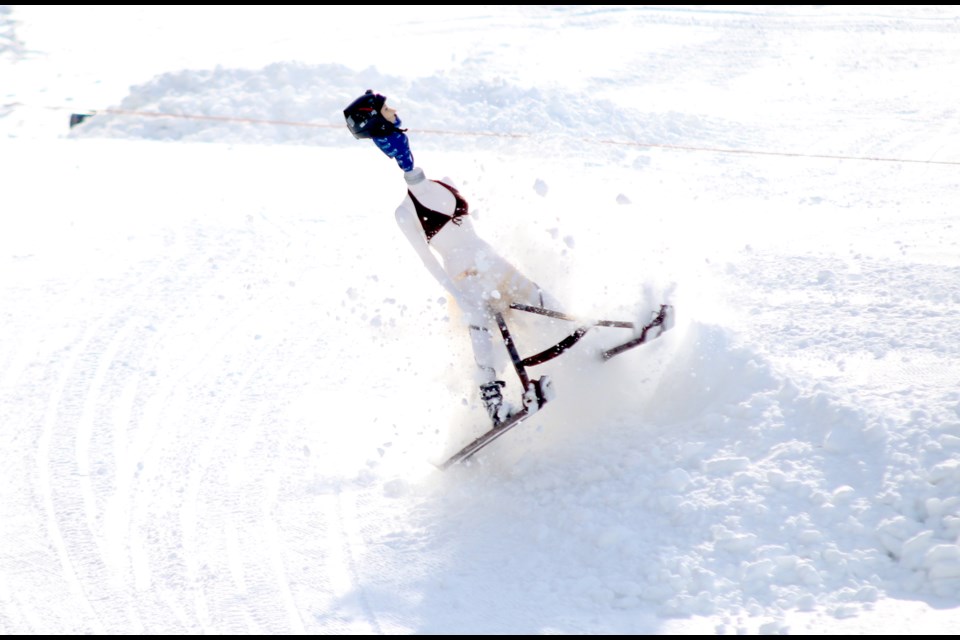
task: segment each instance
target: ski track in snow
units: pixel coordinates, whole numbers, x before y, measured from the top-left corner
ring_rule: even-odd
[[[488,45],[462,61],[463,72],[412,77],[321,62],[166,72],[132,88],[117,108],[335,123],[357,87],[388,86],[428,128],[527,133],[525,140],[479,140],[479,153],[447,151],[449,136],[413,136],[414,153],[463,182],[481,227],[554,293],[590,314],[641,317],[667,295],[677,298],[678,325],[660,339],[601,366],[591,357],[613,334],[597,328],[570,355],[544,366],[561,393],[555,403],[464,465],[440,474],[430,465],[474,436],[479,412],[466,372],[470,358],[456,315],[410,254],[389,216],[403,192],[394,168],[369,162],[377,156],[339,131],[101,115],[57,141],[8,140],[0,171],[18,215],[1,236],[0,423],[8,426],[7,480],[0,484],[0,629],[8,633],[521,633],[662,633],[672,622],[705,618],[716,633],[787,633],[797,612],[828,619],[823,627],[869,615],[884,599],[914,600],[945,610],[960,603],[960,305],[955,167],[861,165],[841,160],[682,153],[602,145],[619,137],[663,144],[956,160],[960,129],[949,106],[935,112],[912,91],[935,73],[956,72],[957,24],[930,8],[827,15],[796,6],[771,16],[745,10],[535,7],[481,18],[481,34],[542,24],[537,43],[552,43],[556,28],[587,24],[580,33],[619,42],[632,29],[684,34],[671,50],[643,49],[620,76],[592,77],[575,66],[568,86],[525,87],[521,76],[470,73],[501,62]],[[762,86],[773,83],[750,114],[724,102],[677,112],[670,83]],[[8,9],[0,6],[0,63],[34,59]],[[596,128],[621,86],[660,87],[606,130]],[[516,318],[524,351],[568,326]],[[844,64],[826,89],[814,83],[828,63],[803,51],[817,38]],[[855,82],[864,68],[905,86],[876,98]],[[912,54],[930,38],[947,50],[919,71]],[[617,223],[642,216],[651,234],[616,234]],[[772,112],[818,134],[784,136],[785,126]],[[834,97],[822,100],[791,104],[814,88]],[[571,152],[585,159],[572,169],[561,161]],[[520,210],[537,224],[508,223]],[[437,37],[458,33],[456,24],[444,24]],[[797,84],[777,78],[789,66]]]

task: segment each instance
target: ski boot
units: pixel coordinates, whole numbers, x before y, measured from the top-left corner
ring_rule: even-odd
[[[502,391],[506,384],[503,380],[494,380],[480,386],[480,395],[489,417],[495,427],[503,423],[511,415],[511,408],[509,403],[504,403]]]
[[[551,379],[545,375],[540,378],[530,381],[529,387],[523,395],[523,404],[531,413],[536,411],[549,401],[555,398],[556,394]]]

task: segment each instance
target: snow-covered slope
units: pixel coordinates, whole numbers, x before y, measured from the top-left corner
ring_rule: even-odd
[[[0,7],[0,72],[10,79],[0,109],[0,421],[7,436],[0,489],[0,629],[10,633],[951,633],[960,623],[960,217],[955,210],[960,133],[954,111],[959,22],[952,8],[469,7],[441,10],[392,8],[361,26],[342,8],[243,9],[185,23],[183,9]],[[432,465],[484,428],[460,316],[410,250],[392,219],[405,187],[396,165],[342,128],[342,107],[368,87],[397,103],[419,165],[435,177],[455,177],[485,238],[578,314],[636,320],[667,300],[678,308],[677,326],[655,342],[601,364],[595,351],[618,340],[617,329],[596,329],[576,349],[536,371],[555,378],[557,401],[463,466],[441,473]],[[514,318],[518,343],[525,352],[569,327],[537,318]],[[101,111],[71,130],[68,115]],[[411,54],[404,64],[391,54],[399,41]],[[111,50],[119,66],[95,63]]]

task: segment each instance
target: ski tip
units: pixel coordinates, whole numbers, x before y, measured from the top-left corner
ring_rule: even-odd
[[[661,306],[661,310],[660,314],[662,317],[661,325],[662,329],[661,331],[666,331],[674,327],[676,319],[675,316],[675,310],[673,305],[666,304]]]
[[[659,310],[651,321],[641,329],[640,335],[631,340],[602,352],[602,359],[606,361],[621,353],[657,338],[661,336],[664,332],[673,327],[675,323],[675,315],[673,306],[668,304],[662,304]]]

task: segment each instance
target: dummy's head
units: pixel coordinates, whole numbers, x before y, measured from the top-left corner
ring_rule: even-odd
[[[403,171],[408,172],[414,168],[414,162],[405,130],[400,128],[400,120],[395,109],[386,106],[386,97],[368,90],[344,109],[345,122],[356,139],[371,139],[374,143],[385,155],[394,160]]]
[[[361,139],[386,137],[399,130],[397,124],[398,118],[394,109],[385,106],[386,97],[371,90],[367,90],[364,94],[352,102],[344,111],[345,120],[349,129],[356,139]]]

